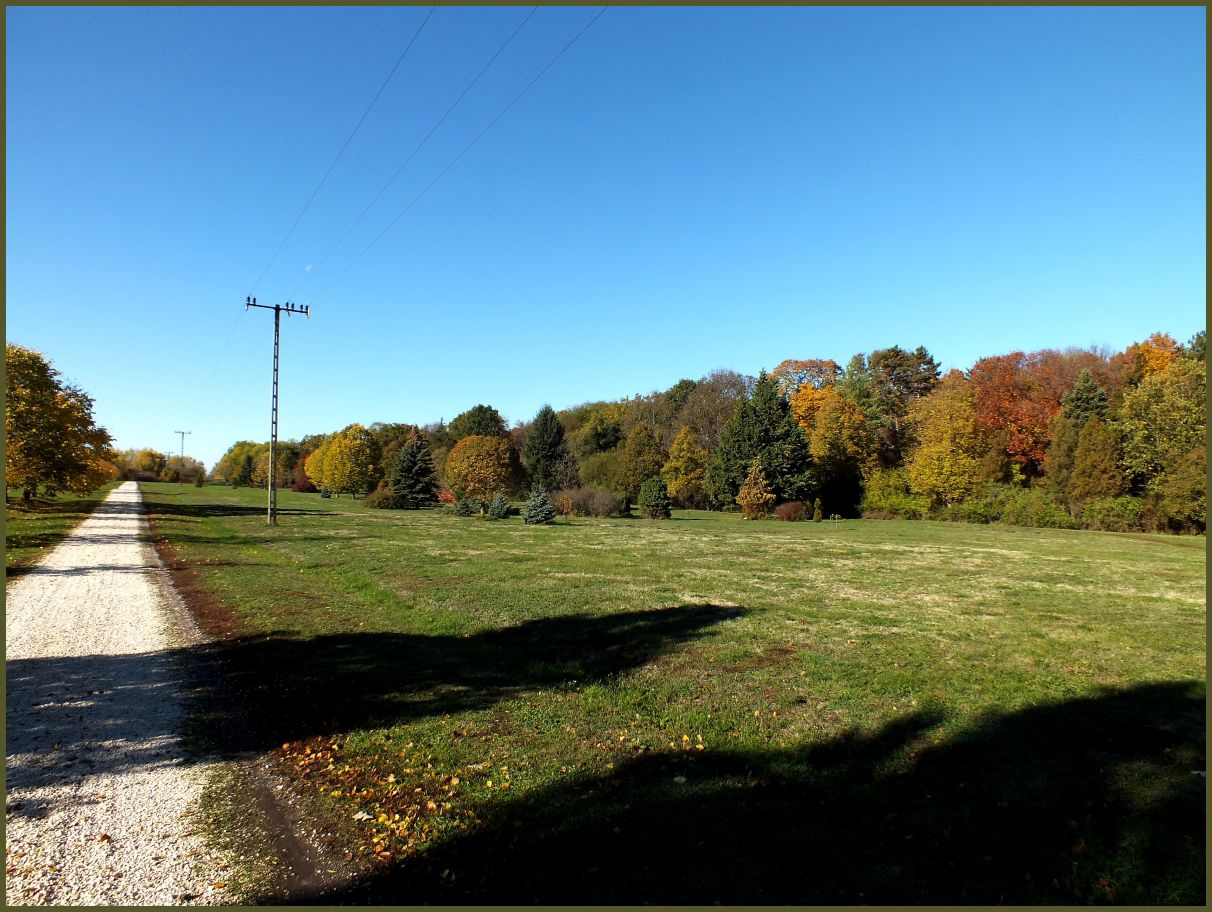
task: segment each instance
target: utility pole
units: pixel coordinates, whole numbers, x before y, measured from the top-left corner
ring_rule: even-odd
[[[193,432],[191,431],[179,431],[173,431],[181,436],[180,460],[179,471],[179,482],[183,476],[184,466],[184,436]]]
[[[276,488],[274,483],[276,475],[276,449],[278,418],[279,334],[280,314],[301,313],[309,319],[309,306],[298,307],[290,302],[284,305],[258,305],[254,297],[246,297],[246,310],[252,307],[274,310],[273,378],[272,383],[270,456],[267,481],[267,525],[276,525]]]

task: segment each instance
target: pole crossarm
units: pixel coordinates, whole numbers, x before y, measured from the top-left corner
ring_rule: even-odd
[[[273,372],[271,405],[271,426],[270,457],[267,478],[267,525],[276,525],[276,449],[278,422],[278,392],[280,333],[280,314],[302,314],[309,319],[309,305],[298,306],[291,302],[285,304],[265,305],[258,304],[255,297],[246,297],[245,309],[254,308],[272,310],[274,314]]]

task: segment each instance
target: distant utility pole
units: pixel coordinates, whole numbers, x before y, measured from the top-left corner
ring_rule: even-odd
[[[179,482],[183,475],[184,469],[184,436],[193,432],[191,431],[178,431],[173,432],[181,435],[180,464],[178,468],[179,473]]]
[[[298,307],[290,302],[284,305],[258,305],[254,297],[246,297],[246,310],[252,307],[274,310],[273,372],[271,409],[271,431],[270,454],[267,482],[268,495],[267,516],[267,525],[276,525],[276,488],[274,484],[276,473],[276,449],[278,418],[279,335],[280,313],[292,314],[301,313],[309,319],[309,306]]]

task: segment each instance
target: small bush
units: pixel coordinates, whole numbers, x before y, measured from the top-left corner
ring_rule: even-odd
[[[537,491],[525,505],[522,511],[523,520],[526,525],[545,524],[550,524],[554,521],[556,514],[555,508],[545,491]]]
[[[455,515],[462,517],[467,517],[477,515],[480,511],[480,507],[478,503],[467,499],[457,499],[455,502]]]
[[[671,517],[672,504],[665,482],[658,476],[654,476],[646,481],[641,485],[637,499],[637,504],[645,516],[652,519],[667,519]]]
[[[775,512],[777,520],[788,521],[805,521],[807,518],[807,509],[805,504],[801,501],[792,501],[780,505]]]
[[[399,507],[398,500],[388,485],[384,484],[380,484],[374,491],[367,495],[363,502],[366,506],[379,509],[396,509]]]
[[[449,490],[440,490],[437,495],[439,501],[444,504],[454,505],[456,501],[455,495]]]
[[[1082,507],[1081,516],[1083,524],[1088,528],[1093,530],[1122,532],[1129,531],[1137,531],[1143,528],[1142,518],[1144,503],[1140,498],[1128,496],[1101,498],[1089,501]]]
[[[204,487],[205,483],[205,478],[204,474],[200,473],[195,477],[194,486],[200,488]]]
[[[496,492],[493,497],[487,508],[487,514],[490,519],[506,519],[511,513],[511,508],[508,496],[503,492]]]
[[[1012,525],[1031,527],[1072,529],[1076,527],[1068,511],[1054,500],[1048,492],[1039,488],[1013,488],[1008,488],[1002,511],[1001,522]]]
[[[812,521],[817,522],[821,522],[823,519],[822,507],[820,499],[816,498],[814,501]]]
[[[861,514],[864,518],[889,519],[899,518],[908,519],[921,519],[928,515],[931,506],[928,498],[912,494],[909,488],[906,473],[902,468],[893,470],[879,470],[873,473],[867,482],[862,503]]]
[[[593,487],[566,488],[554,493],[552,499],[560,515],[570,516],[613,517],[621,515],[623,507],[623,498],[604,489]]]
[[[327,485],[323,485],[320,492],[320,496],[327,499],[332,497],[331,491]]]
[[[957,503],[949,505],[934,514],[936,519],[982,524],[987,524],[999,521],[1002,516],[1003,507],[997,497],[991,494],[987,494]]]

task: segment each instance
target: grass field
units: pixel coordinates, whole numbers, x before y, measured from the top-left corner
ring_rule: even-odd
[[[112,482],[90,495],[61,494],[53,497],[42,496],[23,503],[20,489],[10,489],[5,511],[5,559],[6,577],[19,575],[55,548],[77,524],[84,520],[119,482]]]
[[[217,641],[206,649],[246,707],[257,744],[307,787],[369,873],[340,897],[351,902],[628,903],[1203,903],[1205,727],[1205,539],[919,522],[751,523],[732,515],[677,511],[672,521],[573,519],[545,528],[426,512],[371,511],[354,500],[280,492],[278,527],[266,527],[263,491],[143,484],[156,535],[173,560],[175,580]],[[222,746],[226,703],[209,706],[212,741]]]

